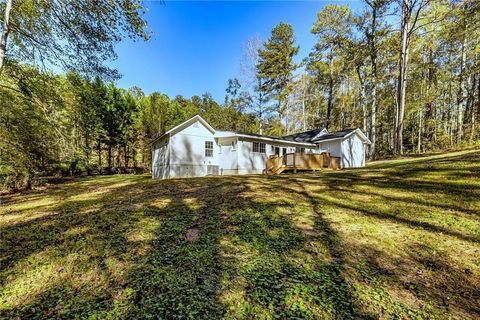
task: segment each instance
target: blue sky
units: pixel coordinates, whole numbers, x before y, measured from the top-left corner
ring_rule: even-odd
[[[178,94],[188,97],[210,92],[219,103],[223,101],[228,79],[239,76],[239,62],[242,55],[242,48],[247,38],[259,33],[263,41],[269,37],[271,29],[282,20],[293,25],[300,50],[297,61],[307,56],[316,41],[309,31],[316,18],[316,13],[329,3],[349,4],[353,10],[359,7],[359,1],[353,1],[222,1],[166,1],[163,6],[160,1],[145,1],[148,11],[146,17],[149,27],[153,32],[152,38],[147,42],[125,40],[117,45],[118,59],[111,64],[124,76],[117,82],[119,86],[126,88],[136,85],[143,89],[148,94],[154,91],[158,91],[173,97]]]

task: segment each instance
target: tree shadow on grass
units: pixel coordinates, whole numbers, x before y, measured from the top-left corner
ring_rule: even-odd
[[[233,177],[228,179],[214,178],[162,182],[145,180],[135,184],[112,188],[91,200],[67,198],[73,193],[89,190],[90,186],[52,191],[67,197],[65,202],[47,209],[54,214],[2,228],[2,240],[6,254],[2,259],[2,293],[18,300],[9,300],[2,310],[3,316],[26,318],[62,317],[177,318],[220,318],[229,315],[238,318],[251,318],[261,314],[268,316],[315,318],[325,316],[344,319],[358,316],[347,282],[342,276],[334,241],[329,240],[334,232],[321,223],[315,222],[324,234],[318,238],[304,234],[292,220],[288,210],[295,210],[295,204],[280,200],[267,203],[256,195],[255,177]],[[333,257],[323,257],[306,266],[301,260],[307,250],[312,250],[311,241],[325,242]],[[227,281],[240,278],[244,285],[238,287],[242,294],[242,304],[234,311],[225,294],[229,287]],[[44,281],[28,288],[28,281]],[[229,256],[227,251],[237,248],[236,255]]]
[[[273,197],[283,194],[294,201],[290,202],[280,198],[254,205],[255,211],[244,207],[230,221],[235,225],[239,225],[234,235],[236,245],[247,251],[251,250],[255,252],[255,257],[241,262],[237,261],[233,262],[241,267],[239,271],[245,282],[246,292],[245,298],[247,307],[240,317],[257,315],[259,317],[273,315],[283,318],[317,319],[322,318],[347,319],[373,318],[373,316],[359,309],[356,305],[351,286],[343,274],[343,250],[340,239],[323,215],[319,206],[303,185],[297,182],[297,188],[288,188],[278,179],[251,179],[263,185],[259,189]],[[306,201],[307,208],[312,214],[306,226],[296,221],[298,210],[296,201]],[[283,202],[280,210],[276,206]]]
[[[466,153],[454,155],[448,155],[442,154],[438,157],[424,157],[422,156],[411,159],[405,159],[401,162],[396,161],[380,163],[373,163],[369,166],[360,170],[390,169],[401,171],[412,171],[425,170],[426,168],[430,168],[436,165],[449,165],[452,170],[456,169],[458,164],[462,162],[468,162],[472,164],[478,163],[479,157],[480,159],[480,154],[478,150]]]
[[[445,316],[450,315],[450,311],[460,317],[475,318],[475,314],[480,314],[480,310],[475,302],[480,298],[480,285],[469,268],[462,267],[448,257],[436,251],[439,249],[421,250],[415,250],[409,247],[407,258],[399,259],[398,253],[381,252],[369,246],[362,246],[358,247],[349,242],[347,251],[355,253],[356,257],[366,258],[368,278],[378,278],[378,274],[387,283],[390,289],[397,292],[408,292],[412,294],[420,301],[426,301],[437,308],[445,310]],[[350,198],[339,192],[338,198],[329,196],[337,190],[338,182],[335,187],[330,186],[330,181],[323,181],[328,187],[327,197],[321,192],[309,193],[312,202],[338,209],[345,209],[344,211],[391,222],[404,227],[428,231],[441,239],[452,237],[468,243],[467,248],[475,248],[480,241],[478,234],[469,234],[463,231],[452,230],[452,226],[449,228],[417,220],[413,216],[408,218],[396,215],[391,215],[379,210],[372,209],[365,203],[356,202],[352,203]],[[322,184],[319,179],[305,178],[301,177],[302,185],[310,189]],[[350,187],[354,184],[340,184],[342,192],[344,188]],[[396,267],[392,269],[383,267],[381,263]],[[426,316],[431,312],[426,309],[421,317]],[[420,242],[413,241],[409,246],[414,246]],[[361,270],[362,265],[354,268]],[[389,205],[395,207],[395,201]],[[398,306],[395,302],[393,311]],[[349,190],[353,194],[356,190]],[[330,242],[324,239],[325,244]],[[381,290],[378,294],[382,295]]]
[[[214,178],[197,180],[200,187],[191,192],[182,192],[182,188],[172,187],[172,201],[165,209],[151,208],[146,215],[155,217],[160,213],[162,217],[161,227],[156,229],[154,239],[142,263],[138,263],[129,273],[129,285],[135,293],[130,300],[127,318],[140,318],[149,317],[168,318],[219,319],[226,313],[219,299],[222,273],[224,268],[220,242],[227,232],[225,216],[231,208],[234,195],[240,196],[247,188],[242,180],[230,181]],[[180,179],[171,184],[179,184]]]
[[[194,317],[200,312],[206,317],[217,317],[220,309],[216,298],[219,289],[218,278],[218,253],[219,212],[208,210],[208,188],[219,185],[205,180],[204,185],[180,182],[176,184],[179,189],[169,189],[168,185],[148,182],[138,185],[115,188],[92,201],[69,200],[51,209],[55,214],[2,228],[3,253],[2,258],[2,293],[6,300],[1,313],[7,317],[33,318],[56,317],[128,317],[132,315],[140,317],[162,315],[168,317],[172,315]],[[196,241],[188,243],[185,238],[185,233],[193,224],[199,224],[200,218],[203,230]],[[29,287],[28,282],[45,281]]]
[[[53,213],[2,228],[2,253],[1,294],[6,300],[0,315],[9,318],[81,317],[116,318],[269,318],[374,318],[360,304],[346,267],[352,268],[349,251],[353,251],[367,261],[366,279],[382,273],[388,284],[400,282],[401,274],[411,272],[405,261],[398,261],[405,268],[391,271],[377,259],[383,254],[385,260],[394,260],[385,252],[375,252],[374,248],[355,246],[342,239],[323,211],[325,206],[384,220],[404,226],[418,228],[472,242],[474,238],[443,227],[383,213],[354,203],[324,197],[318,186],[331,193],[342,192],[353,184],[367,184],[379,189],[413,190],[408,184],[396,184],[396,179],[383,176],[380,181],[362,176],[365,171],[351,172],[347,171],[330,174],[274,177],[233,177],[156,181],[141,179],[129,184],[129,179],[108,180],[104,186],[113,185],[90,199],[87,194],[96,190],[95,180],[82,182],[46,192],[66,199],[55,206],[38,209]],[[472,314],[478,311],[465,299],[477,297],[467,293],[479,289],[467,274],[455,289],[466,297],[455,306]],[[431,262],[430,254],[417,254],[417,264],[441,268],[442,274],[458,272],[447,259]],[[439,302],[441,289],[424,284],[414,294]],[[412,187],[414,191],[428,192],[430,187],[445,195],[448,191],[432,183]],[[457,279],[453,277],[439,283],[448,286]],[[447,187],[460,192],[464,190],[449,182]],[[86,198],[78,197],[84,191]]]
[[[473,228],[476,220],[478,226],[478,198],[479,190],[475,187],[475,175],[459,175],[447,182],[434,180],[421,182],[404,180],[413,177],[408,173],[404,173],[402,178],[391,172],[381,171],[375,172],[375,177],[371,178],[372,170],[333,172],[321,175],[309,175],[288,177],[290,183],[295,178],[309,189],[319,191],[309,194],[315,201],[353,217],[357,215],[383,220],[402,227],[426,231],[441,242],[449,243],[451,236],[455,239],[452,243],[462,244],[475,255],[478,251],[479,235]],[[388,269],[385,277],[390,286],[399,285],[398,291],[412,293],[421,301],[427,301],[438,308],[445,310],[445,316],[451,316],[450,312],[461,318],[473,318],[480,313],[478,306],[475,302],[479,299],[480,285],[469,267],[462,267],[462,263],[458,264],[458,257],[454,260],[447,255],[439,257],[438,249],[433,249],[429,252],[418,252],[409,248],[405,253],[411,253],[401,259],[394,255],[390,256],[387,252],[376,253],[367,258],[368,270],[378,270],[378,257],[382,257],[382,263],[389,263],[393,261],[397,264],[393,272]],[[455,159],[464,163],[457,169],[463,172],[475,170],[478,154]],[[410,212],[409,204],[438,208],[433,210],[437,216],[431,216],[422,210]],[[450,176],[450,168],[436,167],[434,172],[440,176]],[[422,173],[427,176],[430,172],[427,167],[422,170],[412,170],[416,179],[422,179]],[[418,235],[420,243],[425,239],[429,239],[428,234],[419,232],[405,236]],[[442,209],[453,210],[465,215],[461,215],[454,212],[443,212]],[[420,197],[422,193],[432,200],[426,201]],[[348,251],[357,251],[350,242]],[[413,198],[405,195],[412,193],[421,198]],[[463,183],[459,183],[457,179],[468,179]],[[362,251],[372,251],[373,248],[363,248]],[[445,213],[445,222],[441,218],[441,213]],[[468,258],[464,265],[471,263]],[[454,256],[454,252],[445,252]],[[407,276],[413,280],[406,281]],[[371,188],[376,192],[368,192]],[[366,256],[358,253],[357,256]]]
[[[441,234],[446,234],[463,240],[480,243],[480,233],[465,232],[465,227],[455,230],[453,225],[444,223],[438,224],[442,220],[437,220],[433,223],[421,220],[424,215],[426,219],[433,221],[427,214],[417,214],[409,211],[423,208],[422,212],[452,210],[470,217],[472,225],[480,215],[480,189],[472,188],[470,184],[462,185],[457,184],[453,181],[448,183],[438,181],[424,182],[410,181],[386,174],[374,179],[364,177],[359,173],[347,173],[335,175],[325,175],[322,179],[322,184],[326,186],[328,191],[327,196],[319,192],[318,197],[331,204],[345,209],[358,211],[376,218],[404,224],[413,227]],[[359,195],[373,197],[372,205],[368,202],[362,202],[353,199]],[[308,182],[309,186],[314,186],[314,181]],[[384,201],[378,201],[379,197]],[[403,211],[399,212],[402,207]]]
[[[420,243],[412,243],[409,247],[409,257],[419,266],[425,270],[421,281],[409,282],[404,282],[403,285],[414,292],[417,297],[434,301],[439,305],[447,310],[451,309],[458,309],[462,314],[474,316],[480,314],[480,305],[474,301],[480,301],[480,288],[479,284],[472,281],[472,271],[468,268],[462,268],[451,261],[443,254],[437,253],[435,249]]]

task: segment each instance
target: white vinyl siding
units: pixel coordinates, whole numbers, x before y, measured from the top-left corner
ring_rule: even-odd
[[[169,154],[169,137],[167,136],[155,143],[152,153],[152,178],[159,178],[164,179],[169,178],[170,163]]]
[[[342,141],[342,168],[348,168],[361,167],[365,166],[365,146],[363,142],[357,134],[354,134]]]

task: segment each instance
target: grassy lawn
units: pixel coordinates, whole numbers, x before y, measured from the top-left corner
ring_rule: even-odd
[[[0,211],[1,249],[0,290],[0,318],[107,318],[286,319],[411,319],[480,319],[480,151],[455,153],[411,160],[385,161],[363,169],[291,175],[219,177],[156,181],[147,176],[113,176],[81,179],[34,192],[2,196]]]

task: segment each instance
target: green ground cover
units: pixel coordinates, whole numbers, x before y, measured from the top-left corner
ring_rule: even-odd
[[[422,158],[380,162],[361,169],[290,175],[219,177],[156,181],[147,176],[113,176],[79,179],[32,192],[3,195],[0,210],[0,318],[109,318],[276,319],[409,319],[480,318],[480,152],[469,151]]]

